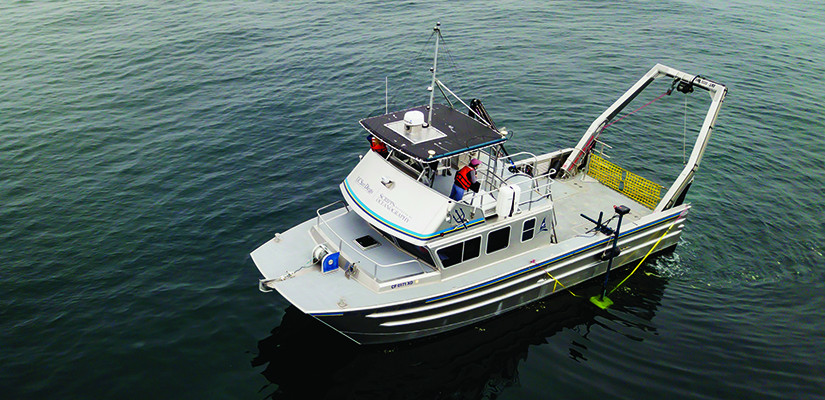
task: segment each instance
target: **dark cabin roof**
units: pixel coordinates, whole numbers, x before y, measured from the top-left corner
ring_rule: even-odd
[[[499,133],[466,114],[444,105],[433,104],[432,125],[445,135],[437,138],[416,143],[386,126],[385,124],[402,121],[406,112],[415,110],[423,112],[426,118],[428,111],[425,105],[374,117],[367,118],[360,121],[361,125],[371,133],[396,150],[409,156],[423,161],[434,160],[497,144],[506,140]],[[429,150],[435,151],[434,155],[430,156]]]

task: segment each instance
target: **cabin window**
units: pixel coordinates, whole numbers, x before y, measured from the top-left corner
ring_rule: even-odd
[[[508,226],[489,233],[487,240],[487,247],[486,252],[489,254],[503,249],[508,247],[509,243],[510,231],[510,227]]]
[[[521,241],[524,242],[529,240],[534,237],[536,219],[532,218],[524,221]]]
[[[417,246],[388,234],[379,229],[372,227],[389,241],[416,257],[430,266],[434,266],[435,265],[431,255],[428,249],[422,246]]]
[[[457,243],[438,250],[437,254],[442,263],[442,265],[446,268],[461,262],[462,251],[464,243],[463,242]]]
[[[463,258],[463,261],[465,261],[479,257],[480,250],[481,238],[480,236],[469,240],[465,242]]]
[[[394,238],[398,246],[411,254],[427,264],[433,267],[434,262],[427,248],[422,246],[418,246],[402,240],[398,238]]]
[[[393,236],[388,234],[382,230],[379,229],[372,225],[369,225],[380,234],[386,238],[386,239],[392,243],[394,243],[394,238]]]
[[[456,264],[476,258],[479,256],[480,250],[481,236],[475,238],[448,246],[437,251],[438,256],[445,268],[449,267]]]

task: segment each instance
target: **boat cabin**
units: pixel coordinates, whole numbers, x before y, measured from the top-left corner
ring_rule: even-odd
[[[337,243],[345,263],[358,263],[375,283],[372,288],[380,290],[383,283],[411,276],[421,279],[434,272],[433,279],[444,279],[556,241],[551,189],[554,174],[569,152],[557,152],[538,157],[529,153],[508,154],[504,147],[508,132],[496,128],[479,101],[475,101],[467,114],[445,105],[422,106],[365,119],[360,122],[373,139],[381,142],[366,154],[339,186],[347,206],[344,213],[318,214],[317,242]],[[478,191],[467,190],[460,201],[449,198],[457,174],[472,158],[482,162],[475,170]]]

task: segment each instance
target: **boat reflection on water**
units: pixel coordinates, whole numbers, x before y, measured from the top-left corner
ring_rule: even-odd
[[[617,303],[607,310],[600,310],[587,299],[601,292],[600,279],[579,285],[574,289],[579,298],[563,292],[493,319],[449,333],[429,338],[389,345],[359,346],[292,306],[287,309],[280,325],[273,329],[271,335],[259,341],[259,354],[252,362],[253,367],[267,365],[262,373],[272,384],[261,390],[273,399],[388,399],[494,399],[507,387],[518,384],[518,364],[527,358],[531,345],[546,344],[549,338],[566,329],[574,330],[585,339],[594,325],[605,326],[634,340],[641,340],[656,329],[651,322],[667,282],[648,264],[639,269],[611,298]],[[569,357],[580,362],[587,362],[587,346],[574,339],[569,345]],[[625,269],[615,274],[614,285],[631,271]]]

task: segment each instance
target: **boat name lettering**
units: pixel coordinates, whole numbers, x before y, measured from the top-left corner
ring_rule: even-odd
[[[369,185],[367,182],[365,182],[363,178],[359,176],[359,177],[356,178],[356,182],[369,194],[371,195],[375,192],[374,191]]]
[[[407,281],[409,282],[404,282],[396,284],[391,285],[391,289],[393,289],[411,285],[414,284],[414,281]]]

